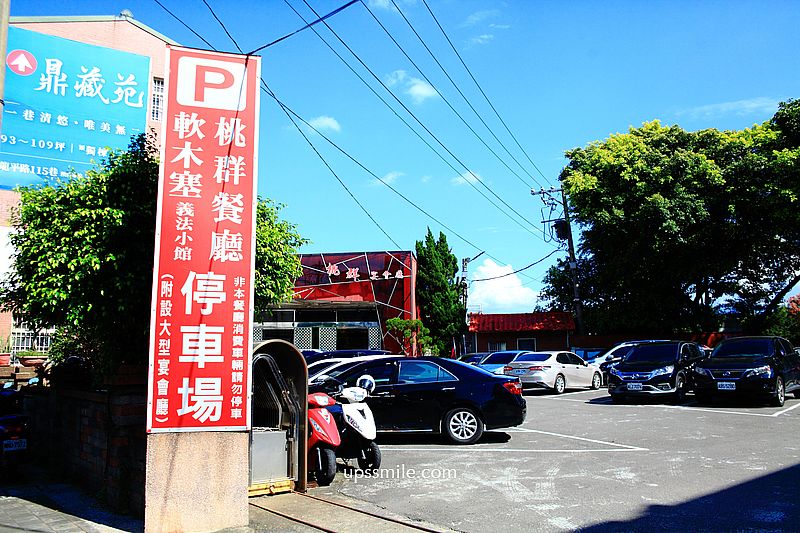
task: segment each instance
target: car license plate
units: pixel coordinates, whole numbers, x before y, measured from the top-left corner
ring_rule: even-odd
[[[627,390],[632,391],[641,391],[642,389],[642,384],[640,383],[628,383],[627,386]]]
[[[524,369],[516,369],[512,371],[512,374],[517,375],[522,375],[526,373],[528,371]]]
[[[3,440],[3,451],[10,451],[25,450],[27,446],[26,439],[17,439],[13,440]]]
[[[735,390],[736,388],[736,383],[734,382],[718,382],[717,385],[718,390]]]

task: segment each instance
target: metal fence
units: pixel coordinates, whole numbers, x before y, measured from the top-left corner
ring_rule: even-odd
[[[29,351],[48,352],[56,329],[39,330],[38,332],[27,329],[23,327],[13,327],[11,335],[11,354],[15,356],[18,352]]]

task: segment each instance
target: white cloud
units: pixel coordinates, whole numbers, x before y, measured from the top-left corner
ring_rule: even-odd
[[[393,171],[388,173],[382,177],[382,181],[375,179],[372,180],[372,183],[376,185],[391,184],[397,180],[400,176],[406,175],[402,172],[397,171]]]
[[[501,12],[498,10],[482,10],[469,15],[461,25],[463,27],[467,27],[474,26],[483,21],[489,18],[497,17]]]
[[[481,176],[476,173],[472,172],[465,172],[451,179],[451,184],[459,186],[461,185],[465,185],[469,183],[475,183],[482,180]]]
[[[511,28],[511,25],[505,24],[499,24],[491,23],[490,25],[489,23],[489,28],[493,29],[506,30]]]
[[[428,183],[432,180],[431,176],[427,175],[423,175],[420,180],[423,183]]]
[[[323,115],[312,119],[309,122],[310,125],[317,130],[323,131],[326,130],[332,131],[339,132],[341,131],[341,127],[337,120],[331,117]]]
[[[521,280],[516,274],[510,274],[514,270],[511,265],[502,266],[497,264],[492,259],[484,259],[473,274],[472,279],[496,278],[505,274],[509,274],[501,278],[471,283],[468,299],[468,306],[480,305],[482,313],[503,313],[532,312],[538,299],[538,293],[530,288],[524,287]]]
[[[383,78],[388,87],[393,87],[397,86],[402,87],[403,92],[411,97],[414,103],[418,105],[430,98],[438,96],[438,92],[427,82],[418,78],[409,76],[405,70],[396,70]]]
[[[368,3],[369,7],[374,8],[383,9],[397,13],[398,12],[391,0],[369,0]],[[397,4],[404,5],[414,5],[416,2],[416,0],[395,0]]]
[[[409,84],[406,89],[406,93],[411,96],[415,104],[419,104],[428,99],[438,96],[438,93],[433,86],[432,86],[425,81],[415,78],[411,78]]]
[[[483,34],[472,38],[470,42],[473,44],[480,45],[486,44],[490,42],[494,39],[494,35],[490,34]]]
[[[765,115],[773,115],[777,110],[780,99],[766,97],[753,97],[755,98],[705,105],[678,111],[677,116],[687,116],[694,119],[705,118],[714,118],[729,115],[745,116],[758,114]]]

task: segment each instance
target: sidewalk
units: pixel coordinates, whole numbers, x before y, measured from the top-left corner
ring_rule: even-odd
[[[22,467],[22,473],[14,480],[0,479],[0,532],[12,532],[31,531],[39,533],[103,533],[134,532],[143,531],[143,522],[130,517],[115,514],[105,509],[93,498],[71,485],[52,481],[32,467]]]
[[[98,501],[74,486],[49,479],[35,467],[28,467],[11,481],[0,478],[0,533],[13,532],[60,533],[111,533],[143,531],[144,521],[114,513],[104,508]],[[224,530],[219,533],[250,533],[271,532],[304,533],[331,531],[354,533],[370,533],[378,530],[384,533],[399,533],[417,530],[389,520],[410,521],[378,507],[343,496],[321,495],[328,503],[306,498],[297,494],[283,494],[274,496],[265,496],[249,499],[249,527]],[[436,531],[450,531],[433,525],[418,524]],[[370,517],[357,509],[377,515]],[[331,501],[339,503],[338,507],[330,505]]]

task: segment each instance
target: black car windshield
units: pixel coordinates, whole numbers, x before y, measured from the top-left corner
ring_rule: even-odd
[[[740,340],[732,340],[721,343],[712,353],[712,358],[737,357],[761,357],[774,354],[774,347],[771,339],[744,339]]]
[[[532,353],[523,355],[514,361],[521,362],[542,362],[548,360],[553,355],[546,353]]]
[[[489,364],[505,364],[511,362],[514,358],[519,352],[509,351],[503,352],[496,352],[489,355],[486,359],[480,363],[484,365]]]
[[[669,344],[645,344],[634,347],[624,358],[624,363],[629,363],[633,362],[638,363],[650,362],[655,363],[660,363],[675,362],[679,347],[675,344]]]

